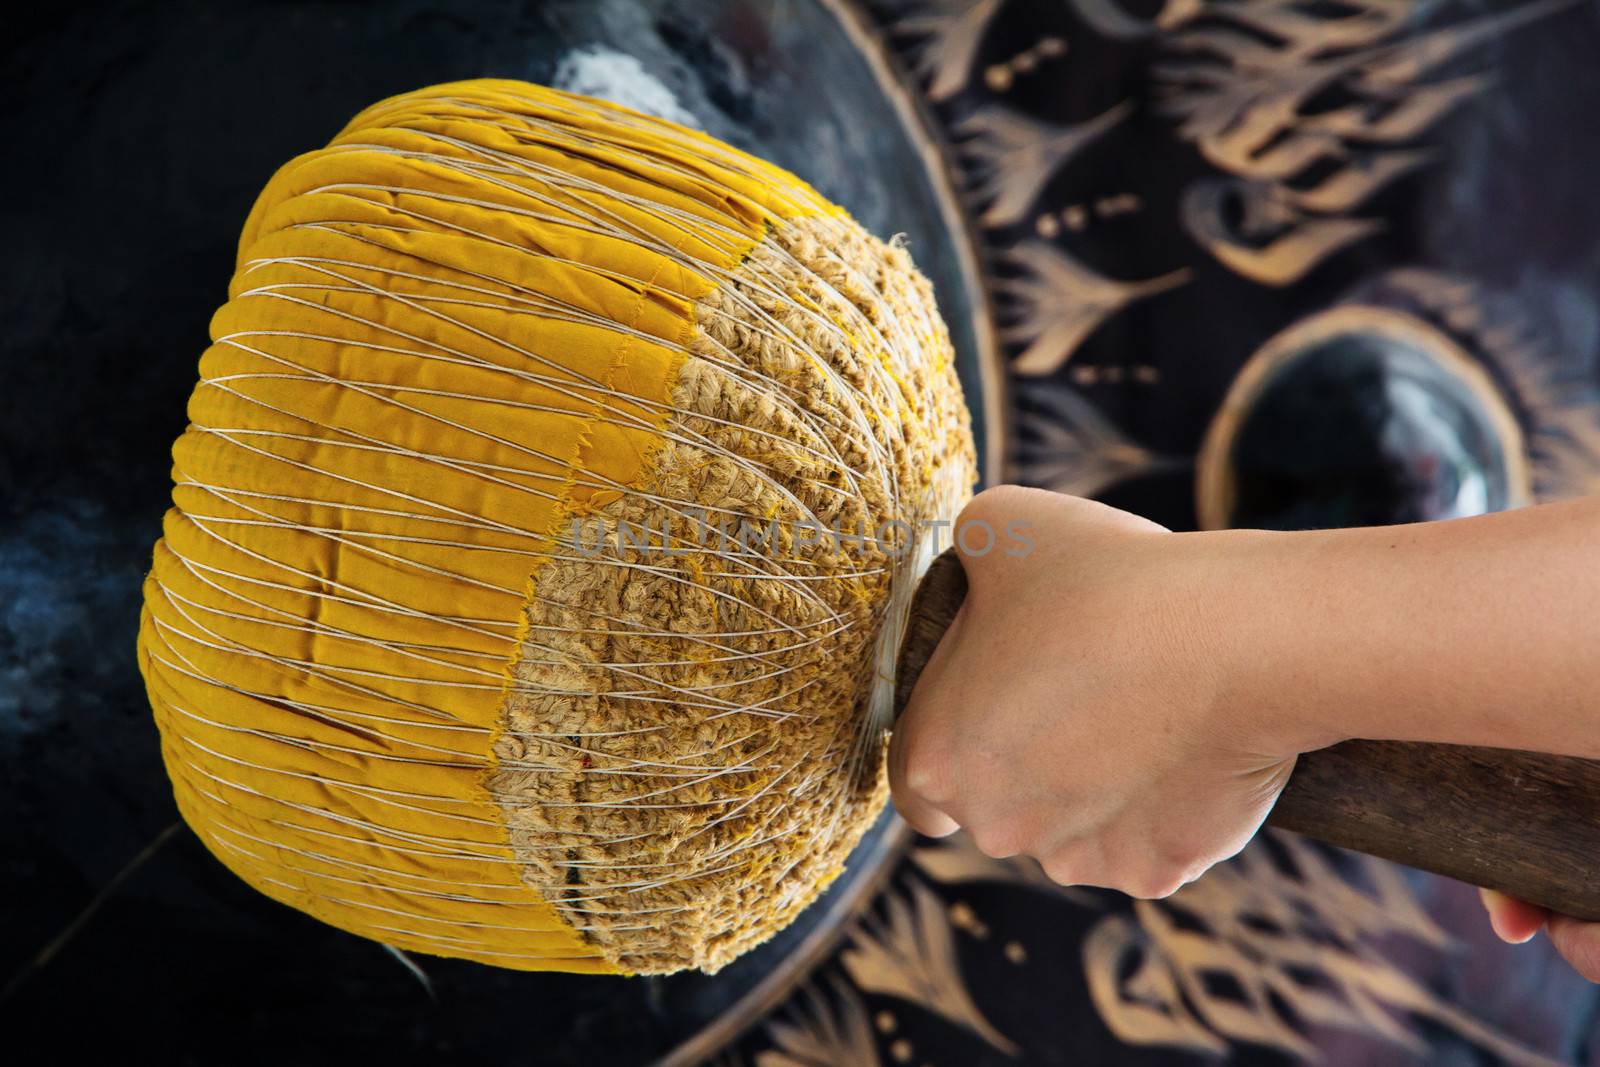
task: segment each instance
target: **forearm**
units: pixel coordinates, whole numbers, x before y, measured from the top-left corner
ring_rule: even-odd
[[[1300,748],[1311,748],[1349,737],[1484,745],[1600,757],[1600,499],[1586,499],[1470,519],[1396,527],[1290,533],[1233,532],[1179,537],[1216,538],[1210,545],[1193,544],[1211,556],[1209,605],[1203,608],[1223,669],[1221,699],[1250,710],[1264,730]]]

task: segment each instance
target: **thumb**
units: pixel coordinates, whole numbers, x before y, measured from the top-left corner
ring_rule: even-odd
[[[922,797],[908,784],[905,770],[906,730],[898,727],[892,733],[889,756],[889,776],[892,802],[902,818],[920,833],[932,837],[945,837],[959,829],[958,823],[933,804]]]
[[[916,773],[908,769],[910,742],[920,727],[926,728],[930,708],[936,701],[947,666],[952,658],[963,623],[969,613],[967,604],[963,604],[918,677],[915,687],[892,732],[888,761],[888,769],[892,801],[900,815],[918,832],[930,837],[944,837],[959,829],[959,824],[918,789],[926,783],[912,781]]]

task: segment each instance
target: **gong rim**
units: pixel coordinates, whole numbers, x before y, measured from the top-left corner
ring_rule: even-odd
[[[1342,337],[1360,337],[1381,340],[1425,359],[1470,395],[1505,464],[1507,507],[1521,507],[1533,499],[1531,468],[1521,424],[1488,372],[1460,344],[1441,331],[1400,309],[1363,305],[1350,305],[1331,309],[1294,324],[1271,338],[1247,360],[1230,386],[1207,429],[1195,463],[1195,503],[1201,530],[1229,529],[1238,494],[1238,480],[1232,459],[1241,430],[1278,373]]]
[[[957,258],[957,266],[962,285],[972,303],[972,325],[981,396],[967,398],[969,407],[977,407],[982,416],[982,435],[978,443],[981,485],[988,486],[1004,482],[1010,441],[1008,378],[984,273],[981,238],[953,177],[960,172],[923,98],[909,87],[914,83],[882,39],[859,0],[813,0],[820,9],[831,15],[868,67],[886,100],[892,105],[910,143],[919,156]]]

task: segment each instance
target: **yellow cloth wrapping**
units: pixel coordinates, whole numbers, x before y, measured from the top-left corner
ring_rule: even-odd
[[[515,82],[475,81],[433,87],[379,103],[357,116],[328,146],[287,163],[264,189],[244,228],[228,302],[217,312],[188,411],[191,424],[174,447],[174,499],[146,586],[138,652],[182,815],[224,864],[265,893],[338,927],[407,949],[525,969],[616,971],[520,879],[500,810],[483,789],[532,579],[567,521],[640,484],[660,437],[696,302],[748,253],[772,222],[837,211],[789,174],[693,132],[601,103]]]

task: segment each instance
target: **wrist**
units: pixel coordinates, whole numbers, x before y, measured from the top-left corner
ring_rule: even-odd
[[[1327,665],[1327,644],[1335,635],[1312,633],[1308,597],[1314,596],[1317,545],[1301,534],[1248,530],[1177,534],[1196,580],[1192,589],[1194,621],[1207,662],[1204,667],[1217,720],[1240,732],[1243,742],[1269,757],[1287,758],[1349,739],[1353,735],[1326,700],[1319,678]]]

